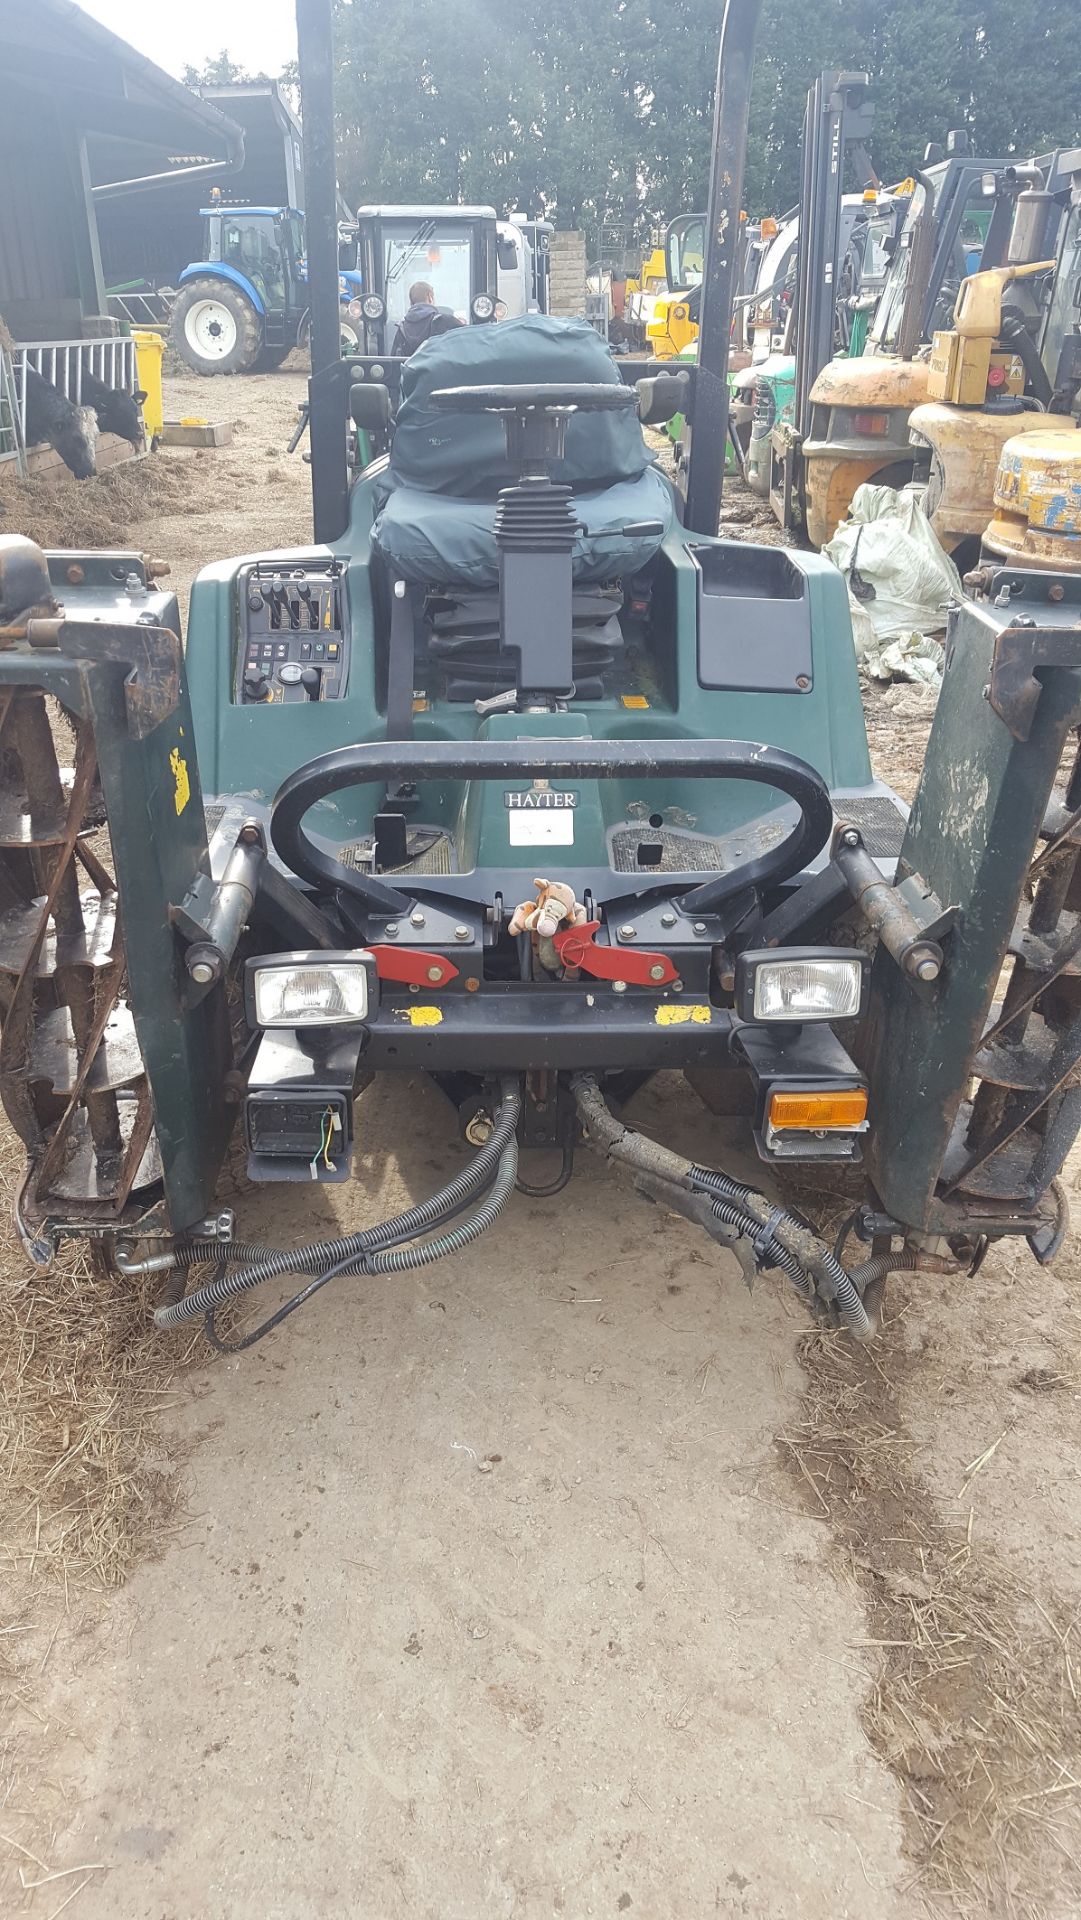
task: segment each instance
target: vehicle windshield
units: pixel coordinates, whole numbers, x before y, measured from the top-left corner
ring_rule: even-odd
[[[1081,325],[1081,207],[1073,207],[1070,211],[1046,319],[1042,349],[1043,364],[1052,383],[1056,382],[1063,348],[1069,335],[1076,333]]]
[[[305,250],[304,224],[302,216],[293,210],[282,215],[279,223],[287,252],[293,263],[298,263],[304,258]]]
[[[388,324],[393,329],[400,321],[409,307],[409,286],[423,280],[433,287],[436,305],[450,310],[461,322],[468,322],[471,293],[471,238],[467,227],[430,220],[383,224],[383,275]]]
[[[226,213],[222,219],[221,259],[246,276],[260,293],[269,307],[286,305],[286,263],[282,249],[278,221],[272,217],[247,218]]]
[[[994,207],[994,192],[985,187],[986,176],[976,173],[971,177],[949,259],[946,263],[930,318],[930,332],[949,326],[962,279],[978,270]],[[927,197],[922,183],[913,194],[876,310],[870,338],[879,350],[891,351],[896,347],[904,305],[916,226]],[[946,172],[931,169],[928,175],[935,195],[933,206],[937,206]]]
[[[703,216],[692,216],[670,224],[666,244],[668,283],[672,292],[701,285],[704,269],[704,231],[705,221]]]
[[[886,280],[890,259],[889,242],[895,231],[895,211],[891,208],[884,212],[875,214],[867,221],[861,268],[861,286],[881,287]]]

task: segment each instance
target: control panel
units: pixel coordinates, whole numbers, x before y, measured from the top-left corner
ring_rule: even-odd
[[[239,704],[295,703],[341,699],[346,686],[348,659],[342,568],[338,561],[322,560],[291,564],[257,562],[240,577],[240,639],[235,666],[234,697]]]

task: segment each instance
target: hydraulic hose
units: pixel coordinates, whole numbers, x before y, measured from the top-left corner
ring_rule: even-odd
[[[593,1075],[574,1074],[571,1084],[581,1120],[610,1156],[638,1170],[710,1196],[716,1216],[751,1237],[764,1262],[780,1267],[793,1278],[806,1299],[817,1293],[835,1304],[839,1318],[851,1332],[865,1338],[873,1330],[855,1280],[816,1233],[784,1208],[775,1206],[755,1189],[714,1170],[698,1167],[670,1150],[624,1126],[610,1110]]]
[[[212,1279],[182,1300],[156,1309],[155,1323],[161,1331],[177,1327],[261,1283],[286,1273],[324,1274],[329,1267],[340,1273],[354,1263],[362,1263],[368,1272],[402,1270],[389,1264],[374,1264],[381,1253],[387,1263],[395,1243],[433,1232],[494,1181],[493,1192],[477,1215],[425,1249],[411,1250],[427,1257],[406,1264],[422,1265],[455,1251],[491,1224],[490,1205],[502,1180],[507,1152],[517,1168],[516,1131],[522,1097],[515,1081],[505,1081],[493,1132],[461,1175],[426,1200],[378,1226],[342,1238],[283,1249],[244,1249],[258,1256],[243,1267],[227,1267],[229,1242],[212,1245],[202,1257],[217,1259],[221,1265]]]
[[[819,1291],[835,1302],[839,1316],[850,1331],[864,1336],[871,1331],[871,1323],[852,1277],[830,1249],[813,1231],[785,1209],[772,1207],[768,1199],[757,1191],[713,1170],[696,1167],[692,1169],[691,1184],[736,1202],[750,1217],[757,1233],[768,1233],[768,1247],[788,1253],[819,1285]],[[774,1264],[785,1265],[781,1259],[775,1259]]]

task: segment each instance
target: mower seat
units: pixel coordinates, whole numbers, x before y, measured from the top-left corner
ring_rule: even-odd
[[[420,585],[494,590],[498,582],[498,554],[493,527],[498,493],[518,478],[507,459],[503,421],[497,416],[434,408],[431,392],[456,386],[527,383],[619,383],[619,373],[605,344],[586,322],[528,314],[499,324],[458,329],[426,342],[402,369],[401,396],[390,457],[385,502],[373,528],[374,544],[401,577]],[[552,478],[571,486],[580,527],[572,559],[575,580],[581,582],[616,581],[641,571],[653,557],[675,517],[673,489],[652,463],[636,414],[625,411],[571,415],[567,425],[565,459],[552,468]],[[659,522],[662,534],[624,533],[624,527]]]
[[[374,541],[399,576],[419,585],[453,586],[478,590],[498,587],[498,554],[494,530],[496,502],[456,498],[402,485],[392,492],[373,529]],[[574,510],[580,525],[572,556],[573,577],[578,583],[607,582],[635,574],[647,565],[659,547],[661,535],[626,535],[622,529],[640,521],[658,522],[667,530],[673,518],[672,492],[660,472],[650,467],[637,480],[617,482],[601,491],[574,493]]]

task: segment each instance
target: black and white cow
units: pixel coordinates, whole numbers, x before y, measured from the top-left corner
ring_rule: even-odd
[[[81,377],[81,395],[83,404],[94,409],[99,432],[111,432],[123,438],[140,452],[145,444],[145,433],[140,409],[147,396],[140,388],[133,393],[111,388],[86,369]]]
[[[53,447],[76,478],[83,479],[93,477],[96,472],[95,451],[99,425],[90,406],[76,406],[29,365],[25,369],[26,391],[25,433],[27,448],[45,442]]]

